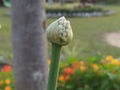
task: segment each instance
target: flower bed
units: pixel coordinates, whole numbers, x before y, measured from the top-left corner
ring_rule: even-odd
[[[100,56],[96,57],[93,57],[86,60],[82,60],[70,59],[67,61],[63,61],[60,65],[60,71],[58,79],[58,86],[57,90],[120,90],[120,76],[119,78],[120,70],[120,62],[119,60],[112,57],[113,56],[108,56],[104,58]],[[1,69],[0,76],[0,90],[14,90],[14,80],[12,68],[10,65],[6,65]],[[48,61],[48,64],[50,64],[50,61]]]
[[[0,90],[13,90],[14,86],[14,79],[13,75],[12,68],[10,65],[6,65],[1,69],[0,74]]]
[[[105,59],[101,60],[96,60],[100,58],[92,58],[87,61],[82,61],[76,60],[71,63],[67,63],[61,64],[60,73],[58,81],[58,90],[120,90],[120,76],[119,78],[120,70],[120,61],[116,59],[115,59],[111,56],[107,56]]]

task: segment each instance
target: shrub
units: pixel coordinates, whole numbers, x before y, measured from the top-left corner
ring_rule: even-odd
[[[14,86],[14,80],[13,76],[12,67],[10,65],[6,65],[1,69],[0,74],[0,90],[13,90]]]
[[[100,2],[108,4],[119,4],[120,2],[120,0],[98,0],[98,4]]]
[[[68,4],[64,5],[61,5],[57,3],[53,5],[52,6],[48,4],[46,4],[46,12],[49,13],[60,13],[58,12],[63,13],[70,13],[83,12],[99,12],[97,11],[101,12],[105,10],[104,9],[100,7],[97,7],[91,4],[88,4],[83,7],[82,4],[75,4],[77,3],[66,5]],[[70,7],[67,7],[68,6]]]
[[[113,56],[108,56],[104,58],[101,56],[97,56],[95,57],[89,58],[86,60],[79,60],[71,58],[67,61],[62,61],[62,63],[60,65],[60,70],[58,80],[58,85],[57,90],[120,90],[120,76],[119,78],[120,70],[120,62],[119,60],[112,57]],[[14,80],[12,68],[10,65],[6,65],[1,69],[0,76],[0,90],[14,90]],[[48,64],[50,64],[50,60],[48,60]]]
[[[115,59],[111,56],[108,56],[104,59],[100,60],[96,60],[96,58],[91,58],[86,61],[80,60],[82,61],[77,60],[73,60],[73,62],[67,63],[61,63],[60,72],[58,80],[58,90],[120,90],[120,76],[119,78],[120,70],[120,64],[119,60]],[[98,59],[100,59],[99,57]]]

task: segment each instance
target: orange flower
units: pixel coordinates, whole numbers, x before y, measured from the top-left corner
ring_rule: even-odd
[[[3,89],[6,90],[11,90],[13,89],[9,86],[7,86]]]
[[[64,76],[62,75],[60,75],[58,79],[58,80],[62,82],[63,80],[64,82]]]
[[[78,63],[77,61],[73,63],[73,68],[76,69],[79,67],[79,61]]]
[[[106,61],[108,61],[108,62],[112,60],[114,58],[110,55],[106,57]]]
[[[8,86],[11,82],[11,80],[10,79],[6,79],[5,82]]]
[[[10,65],[5,65],[2,70],[2,71],[6,72],[10,72],[12,68]]]
[[[92,66],[94,70],[98,70],[99,68],[97,64],[92,64]]]
[[[68,67],[66,68],[65,68],[63,72],[64,74],[68,74],[72,75],[74,73],[74,69],[69,67]]]
[[[86,72],[86,66],[85,65],[81,65],[80,68],[80,70],[84,72],[85,70]]]

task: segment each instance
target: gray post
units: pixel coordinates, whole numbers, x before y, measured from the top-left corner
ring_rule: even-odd
[[[45,19],[44,0],[12,0],[12,31],[13,49],[13,63],[15,75],[15,90],[46,90],[47,76],[47,69],[48,71],[47,64],[46,45],[46,40],[44,26]]]

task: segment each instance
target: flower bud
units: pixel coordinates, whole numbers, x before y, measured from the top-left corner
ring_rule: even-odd
[[[73,34],[71,26],[69,21],[64,18],[66,17],[62,17],[60,18],[49,25],[47,29],[47,37],[50,42],[53,43],[60,45],[66,45],[72,40]]]

